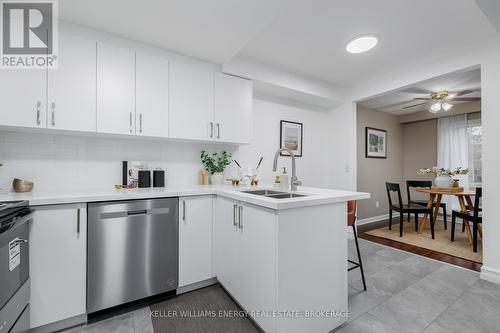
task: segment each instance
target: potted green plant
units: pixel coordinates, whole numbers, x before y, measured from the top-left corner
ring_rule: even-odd
[[[204,151],[201,151],[201,161],[203,165],[205,170],[209,172],[210,176],[210,180],[211,184],[215,185],[223,183],[223,172],[227,166],[231,164],[231,154],[223,150],[220,154],[218,153],[208,153]]]

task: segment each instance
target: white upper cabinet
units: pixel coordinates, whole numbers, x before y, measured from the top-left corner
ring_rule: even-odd
[[[0,89],[1,93],[0,102],[0,125],[7,126],[35,127],[46,128],[46,70],[40,69],[33,70],[17,69],[6,70],[0,71]]]
[[[214,95],[214,72],[203,68],[178,62],[170,61],[170,98],[169,137],[174,138],[200,140],[210,140],[214,138],[215,126],[213,119]]]
[[[169,64],[167,59],[138,52],[136,55],[136,113],[135,117],[136,125],[136,134],[140,135],[156,137],[168,137],[168,120],[169,116],[168,111],[168,102]]]
[[[252,139],[253,86],[252,81],[221,73],[215,73],[215,139],[225,142],[240,143],[251,143]]]
[[[59,53],[58,68],[49,70],[48,75],[47,127],[56,129],[91,132],[96,132],[96,42],[97,41],[62,32],[59,34]]]
[[[134,50],[119,47],[104,43],[98,42],[97,47],[97,132],[101,133],[120,134],[135,134],[135,54]]]

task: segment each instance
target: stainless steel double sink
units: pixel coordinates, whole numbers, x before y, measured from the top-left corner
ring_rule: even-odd
[[[261,190],[252,190],[240,191],[243,193],[251,194],[256,195],[263,196],[276,199],[287,199],[307,196],[306,194],[302,194],[286,192],[263,189]]]

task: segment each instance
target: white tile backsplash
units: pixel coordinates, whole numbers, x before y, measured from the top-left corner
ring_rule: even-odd
[[[196,185],[197,179],[197,173],[201,166],[199,156],[200,150],[217,151],[223,149],[234,152],[235,147],[194,143],[183,143],[151,140],[76,136],[27,133],[0,131],[0,160],[5,164],[0,169],[0,181],[9,188],[14,177],[35,181],[34,191],[67,191],[73,188],[85,189],[104,188],[111,188],[115,184],[121,183],[121,169],[123,160],[142,160],[147,162],[150,169],[160,167],[166,171],[168,186]]]

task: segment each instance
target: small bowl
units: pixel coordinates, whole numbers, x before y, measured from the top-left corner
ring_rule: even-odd
[[[31,192],[33,188],[34,183],[30,181],[14,178],[13,183],[13,187],[15,192]]]

